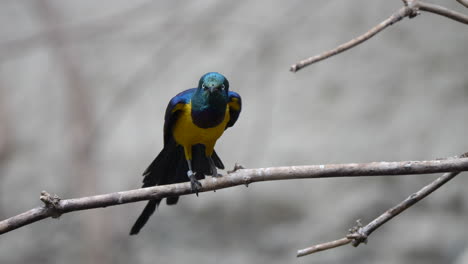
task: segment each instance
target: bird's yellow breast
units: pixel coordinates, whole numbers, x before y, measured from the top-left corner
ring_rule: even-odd
[[[190,160],[192,159],[191,147],[197,144],[201,144],[205,145],[206,156],[211,156],[213,152],[215,144],[217,140],[223,133],[230,118],[229,113],[229,106],[226,106],[225,116],[222,122],[218,125],[214,127],[210,128],[201,128],[195,125],[192,118],[191,113],[191,101],[189,104],[185,104],[179,108],[180,112],[177,120],[174,125],[173,130],[173,135],[176,142],[184,147],[185,153],[186,158]]]

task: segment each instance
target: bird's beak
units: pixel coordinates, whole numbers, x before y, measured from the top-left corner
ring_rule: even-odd
[[[211,87],[210,88],[210,93],[212,93],[220,91],[220,87],[218,86],[213,86]]]

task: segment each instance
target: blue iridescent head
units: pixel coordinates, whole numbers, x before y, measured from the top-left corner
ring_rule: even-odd
[[[226,107],[228,102],[228,96],[229,82],[224,76],[216,72],[209,72],[202,76],[199,82],[197,90],[193,95],[191,99],[191,113],[193,121],[197,126],[204,128],[214,127],[220,124],[225,118]]]
[[[209,72],[202,76],[199,81],[198,89],[202,91],[205,94],[209,93],[210,94],[219,93],[227,96],[229,88],[229,83],[227,79],[221,74],[216,72]]]

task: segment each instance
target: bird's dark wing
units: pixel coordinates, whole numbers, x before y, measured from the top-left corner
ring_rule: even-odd
[[[229,107],[230,119],[227,124],[226,129],[234,125],[238,118],[242,107],[241,98],[239,94],[235,92],[229,91],[228,95],[229,99],[228,103]]]
[[[165,144],[169,142],[172,135],[172,128],[176,121],[178,117],[179,112],[184,106],[184,105],[189,103],[193,94],[194,94],[197,88],[193,88],[184,91],[178,94],[171,99],[166,109],[165,115],[164,132],[164,142]]]

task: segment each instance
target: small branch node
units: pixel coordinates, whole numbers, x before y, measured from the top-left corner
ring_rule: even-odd
[[[58,206],[59,204],[61,199],[58,195],[54,194],[52,195],[50,194],[46,191],[41,191],[40,199],[44,204],[44,206],[50,210],[52,219],[53,218],[57,218],[60,217],[61,214],[59,208],[58,210]]]
[[[421,14],[419,10],[415,8],[416,9],[412,9],[412,10],[408,17],[411,19],[416,17],[417,16]]]
[[[368,237],[363,231],[363,225],[360,219],[356,220],[356,225],[349,229],[349,234],[345,237],[353,240],[353,246],[357,247],[360,243],[364,243],[367,244],[367,241]]]
[[[246,168],[244,167],[238,163],[235,163],[234,168],[232,170],[228,170],[227,172],[228,174],[233,173],[239,170],[244,169]]]
[[[244,183],[247,188],[252,181],[251,177],[247,175],[243,177]]]
[[[405,6],[406,6],[411,10],[408,16],[410,19],[415,17],[419,15],[420,14],[419,9],[418,0],[406,0],[405,2],[404,0]]]
[[[56,207],[61,199],[58,195],[54,194],[54,195],[49,194],[47,191],[41,191],[41,193],[40,200],[48,207]]]
[[[355,233],[347,235],[347,238],[353,239],[352,244],[355,247],[359,246],[362,243],[367,244],[368,240],[368,235],[363,232],[363,228],[359,228]]]
[[[356,225],[352,227],[348,230],[349,234],[352,234],[358,232],[359,229],[363,227],[363,225],[361,221],[361,219],[357,219],[356,221]]]

